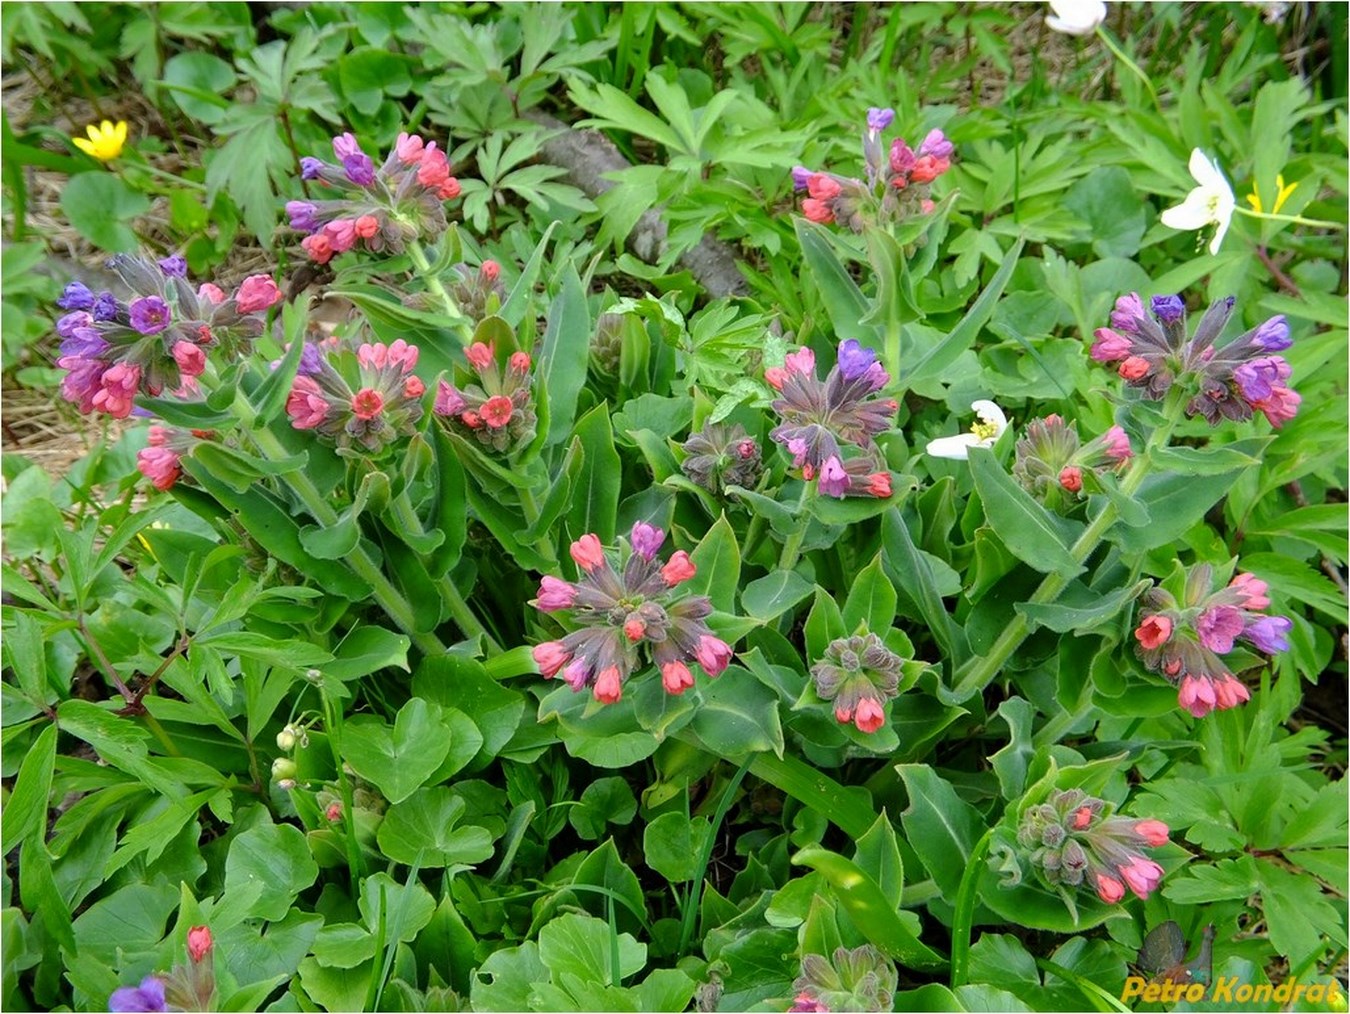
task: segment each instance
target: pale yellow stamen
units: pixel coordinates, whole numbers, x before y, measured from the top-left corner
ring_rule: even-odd
[[[971,431],[975,436],[981,440],[987,440],[994,439],[998,434],[998,428],[995,422],[982,421],[972,424]]]

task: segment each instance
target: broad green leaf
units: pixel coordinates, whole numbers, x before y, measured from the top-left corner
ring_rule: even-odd
[[[747,615],[763,622],[775,619],[795,606],[813,593],[814,586],[795,571],[776,571],[747,584],[741,593],[741,609]]]
[[[604,920],[579,914],[569,913],[553,919],[539,931],[539,958],[554,976],[576,975],[581,981],[617,985],[622,979],[639,971],[646,962],[647,947],[627,933],[619,933],[617,943],[618,967],[611,969],[611,930]]]
[[[725,756],[743,756],[748,752],[771,751],[781,757],[785,748],[778,710],[778,698],[776,693],[761,683],[747,670],[737,665],[728,667],[716,680],[702,686],[703,701],[697,708],[689,727],[710,751]]]
[[[1024,562],[1044,573],[1056,573],[1071,578],[1083,569],[1068,550],[1072,541],[1083,527],[1051,514],[1038,503],[1001,468],[990,449],[971,448],[969,455],[970,466],[988,521],[1008,549]]]
[[[585,383],[590,353],[591,323],[584,290],[573,266],[569,264],[563,271],[561,289],[550,305],[537,371],[548,393],[549,429],[546,445],[558,443],[571,433],[579,394]]]
[[[1030,620],[1033,628],[1041,626],[1059,633],[1075,632],[1083,633],[1116,619],[1149,584],[1145,580],[1102,594],[1094,593],[1080,582],[1072,582],[1056,603],[1047,604],[1016,602],[1015,609]]]
[[[231,843],[225,861],[225,893],[258,891],[246,914],[253,917],[276,922],[286,917],[298,893],[313,884],[319,873],[303,833],[291,824],[259,824],[239,834]]]
[[[836,254],[834,248],[822,227],[803,218],[795,218],[794,224],[803,257],[812,279],[820,293],[838,340],[855,339],[869,346],[876,346],[881,340],[881,329],[875,326],[861,323],[871,310],[871,305]]]
[[[697,573],[685,584],[689,594],[709,596],[715,609],[726,612],[733,611],[741,567],[739,546],[734,532],[725,515],[721,515],[690,555]]]
[[[976,810],[957,796],[955,790],[928,765],[902,764],[895,767],[905,784],[910,806],[900,815],[906,839],[924,864],[933,880],[942,888],[945,897],[954,898],[975,845],[985,830],[984,822]]]
[[[581,837],[594,841],[602,837],[609,823],[625,825],[631,822],[637,811],[637,802],[627,781],[623,777],[611,776],[592,781],[582,792],[578,804],[570,809],[568,815],[569,822]]]
[[[888,577],[883,573],[882,556],[879,551],[872,561],[855,577],[842,610],[842,617],[845,629],[851,634],[861,626],[879,635],[890,629],[895,617],[897,602],[896,592]]]
[[[407,798],[436,772],[451,750],[451,731],[439,707],[414,697],[401,708],[392,727],[373,717],[353,719],[346,724],[342,734],[342,750],[345,759],[360,776],[374,783],[390,802],[397,803]]]
[[[647,866],[672,883],[683,883],[699,877],[698,860],[712,831],[706,817],[689,818],[680,812],[668,812],[657,817],[645,826],[643,837],[643,850]]]
[[[48,805],[55,762],[57,729],[55,723],[48,723],[25,753],[12,792],[4,805],[3,836],[3,849],[6,854],[30,835],[40,831],[45,837]]]
[[[576,423],[575,433],[585,453],[573,491],[573,504],[568,514],[568,527],[573,539],[588,533],[596,534],[603,544],[614,543],[622,465],[614,444],[607,405],[601,403]]]
[[[407,654],[410,644],[410,637],[376,626],[361,625],[352,628],[334,650],[334,658],[322,666],[325,674],[344,681],[370,675],[381,669],[395,667],[408,671]]]
[[[60,205],[71,225],[83,236],[96,246],[114,252],[132,252],[140,244],[136,235],[126,222],[149,211],[150,201],[145,195],[131,189],[120,177],[104,172],[85,172],[76,175],[65,183],[61,193]]]
[[[489,858],[493,853],[492,839],[487,830],[475,823],[455,828],[466,808],[463,799],[452,794],[448,788],[438,786],[419,790],[387,811],[378,831],[378,840],[383,853],[394,860],[411,866],[469,868]]]

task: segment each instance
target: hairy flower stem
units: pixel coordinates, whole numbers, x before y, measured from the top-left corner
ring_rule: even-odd
[[[1008,660],[1030,633],[1029,622],[1023,614],[1017,613],[987,654],[983,656],[959,679],[951,694],[953,704],[965,701],[981,691],[996,677]],[[1181,416],[1187,394],[1178,384],[1169,392],[1164,407],[1164,418],[1151,435],[1144,453],[1137,457],[1120,487],[1123,496],[1130,497],[1138,490],[1151,469],[1153,453],[1166,446]],[[1117,522],[1119,515],[1114,503],[1108,502],[1068,551],[1073,559],[1081,564],[1097,549],[1108,530]],[[1049,573],[1027,602],[1035,604],[1054,603],[1072,580],[1060,573]]]
[[[370,557],[364,548],[358,545],[345,561],[357,575],[367,582],[375,599],[395,623],[405,631],[420,650],[429,655],[446,653],[447,647],[434,632],[419,632],[411,606]],[[233,409],[258,450],[267,460],[285,460],[289,455],[274,434],[265,427],[255,427],[256,411],[242,390],[236,392]],[[288,476],[289,484],[318,523],[325,527],[335,525],[339,516],[302,470]],[[469,637],[485,632],[474,618],[475,629],[463,631]]]
[[[1272,212],[1257,211],[1253,209],[1238,206],[1233,210],[1237,213],[1253,218],[1307,225],[1319,228],[1341,231],[1347,231],[1347,226],[1341,223],[1323,220],[1311,219],[1302,216],[1281,214]]]
[[[804,480],[796,511],[799,516],[799,525],[788,538],[783,547],[779,563],[779,569],[784,571],[793,570],[800,556],[800,549],[811,519],[805,510],[805,504],[810,491],[810,483]]]
[[[445,312],[452,317],[462,317],[455,301],[443,284],[440,278],[433,272],[431,263],[421,245],[419,240],[414,239],[408,246],[409,255],[418,273],[432,293],[436,296]]]

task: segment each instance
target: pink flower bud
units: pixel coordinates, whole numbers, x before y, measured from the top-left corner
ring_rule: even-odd
[[[1090,351],[1090,356],[1095,362],[1106,363],[1120,360],[1129,356],[1133,345],[1130,339],[1109,328],[1099,328],[1094,331],[1094,342]]]
[[[662,664],[661,669],[663,686],[667,693],[678,696],[694,685],[694,678],[692,673],[684,662],[678,661],[673,661]]]
[[[661,570],[662,576],[666,584],[672,587],[695,576],[696,567],[686,551],[680,550],[675,552]]]
[[[555,676],[571,659],[571,655],[560,641],[548,641],[535,646],[532,651],[532,656],[539,668],[542,675],[548,678]]]
[[[213,947],[213,939],[210,929],[206,926],[198,926],[190,929],[187,935],[187,945],[189,956],[194,963],[199,963],[210,954]]]
[[[1268,584],[1251,573],[1239,573],[1231,581],[1229,587],[1240,596],[1239,604],[1241,608],[1249,610],[1261,610],[1266,608],[1272,603],[1267,594]]]
[[[622,683],[618,668],[614,666],[610,666],[601,671],[597,677],[593,690],[593,694],[596,700],[602,703],[609,704],[618,702],[622,695]]]
[[[1164,822],[1154,819],[1145,819],[1137,822],[1134,826],[1135,833],[1141,836],[1150,847],[1159,847],[1166,844],[1169,840],[1170,829]]]
[[[330,822],[338,822],[342,817],[342,808],[341,804],[337,802],[333,802],[327,808],[325,812],[326,819]]]
[[[605,562],[603,547],[596,535],[587,533],[570,545],[570,555],[577,565],[587,572],[591,572],[602,566]]]
[[[237,309],[243,314],[265,310],[282,299],[283,295],[271,277],[263,274],[257,274],[245,279],[235,296]]]
[[[529,372],[531,364],[531,359],[528,353],[519,351],[512,354],[509,360],[509,369],[515,374],[522,376]]]
[[[878,730],[885,722],[884,710],[880,702],[871,697],[863,697],[859,702],[855,711],[853,720],[856,727],[861,731],[869,734]]]
[[[1119,376],[1128,381],[1139,380],[1148,374],[1151,367],[1147,360],[1137,356],[1130,356],[1123,361],[1118,369]]]
[[[369,239],[375,236],[380,230],[380,224],[378,219],[372,215],[364,215],[357,218],[354,223],[354,232],[359,238]]]
[[[404,397],[411,399],[420,398],[425,391],[425,385],[423,381],[415,375],[409,375],[404,382]]]
[[[1099,872],[1096,876],[1096,890],[1102,901],[1108,904],[1118,903],[1124,897],[1125,888],[1121,881]]]
[[[206,354],[199,346],[187,341],[177,341],[173,347],[172,354],[181,374],[186,377],[197,377],[206,369]]]
[[[301,246],[313,261],[320,264],[328,264],[335,252],[327,236],[321,233],[317,233],[306,237],[301,242]]]
[[[646,630],[646,623],[639,617],[631,615],[625,621],[623,625],[623,631],[627,639],[631,642],[635,643],[641,640],[645,634]]]
[[[1081,469],[1075,466],[1066,466],[1060,472],[1058,478],[1061,487],[1070,492],[1077,493],[1081,491],[1083,485]]]
[[[541,581],[538,596],[534,603],[537,608],[545,612],[551,612],[572,607],[575,601],[578,589],[572,584],[551,576],[544,576]]]
[[[197,292],[197,297],[200,302],[206,302],[218,305],[224,302],[226,298],[224,291],[214,284],[209,282],[201,284]]]
[[[480,372],[490,366],[494,359],[494,349],[492,345],[476,342],[469,346],[465,353],[466,358],[471,365]]]
[[[402,132],[398,135],[395,147],[396,153],[400,161],[407,165],[414,165],[419,163],[423,155],[424,143],[419,135]]]
[[[694,656],[701,667],[712,677],[720,675],[726,668],[732,656],[731,648],[721,639],[709,634],[701,635],[697,645],[694,650]]]
[[[483,278],[489,282],[494,282],[499,278],[501,271],[501,267],[499,263],[494,260],[489,259],[482,262],[480,266],[480,273]]]
[[[438,381],[438,387],[433,409],[434,413],[441,416],[455,416],[464,410],[466,403],[461,393],[445,380]]]
[[[784,367],[787,371],[807,376],[811,375],[815,369],[815,359],[814,352],[808,347],[802,346],[798,351],[786,354]]]
[[[1105,443],[1105,453],[1115,464],[1121,464],[1130,459],[1133,453],[1130,444],[1128,436],[1120,426],[1112,426],[1103,436]]]
[[[1162,867],[1155,862],[1142,856],[1134,856],[1131,862],[1119,868],[1119,873],[1134,894],[1144,900],[1156,889],[1164,874]]]
[[[300,375],[295,378],[286,403],[286,411],[296,429],[313,429],[323,423],[330,408],[317,383],[308,376]]]

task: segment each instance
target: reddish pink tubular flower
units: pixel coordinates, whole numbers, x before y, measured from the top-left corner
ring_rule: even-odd
[[[1073,813],[1071,820],[1074,830],[1085,830],[1091,823],[1093,814],[1089,807],[1081,807]]]
[[[478,429],[482,424],[482,420],[478,413],[471,411],[464,411],[460,418],[462,422],[471,428]]]
[[[1281,428],[1284,423],[1294,418],[1302,399],[1298,393],[1287,387],[1275,386],[1268,398],[1251,403],[1253,408],[1265,414],[1273,428]]]
[[[325,812],[326,819],[330,822],[336,822],[340,820],[342,816],[342,808],[340,803],[334,802],[329,805]]]
[[[494,349],[492,345],[476,342],[469,346],[465,353],[466,359],[476,370],[481,371],[489,367],[494,360]]]
[[[419,163],[423,155],[424,143],[419,135],[401,132],[396,141],[395,150],[398,157],[405,165],[413,165]]]
[[[1237,592],[1242,596],[1242,600],[1239,604],[1241,608],[1248,610],[1262,610],[1268,607],[1271,601],[1268,596],[1268,584],[1251,573],[1239,573],[1230,581],[1229,588]]]
[[[663,688],[669,693],[677,696],[694,685],[694,677],[686,664],[680,661],[666,662],[661,667]]]
[[[843,191],[840,183],[829,175],[822,173],[815,173],[808,180],[808,190],[810,197],[819,201],[830,200],[838,196]]]
[[[696,567],[686,551],[680,550],[674,553],[663,567],[661,571],[663,579],[668,586],[673,586],[694,577],[696,573]]]
[[[501,271],[501,267],[499,263],[494,260],[489,259],[482,262],[480,266],[480,273],[483,278],[490,282],[496,281],[500,275]]]
[[[327,264],[332,258],[335,252],[328,238],[320,232],[306,237],[301,242],[301,246],[313,261],[320,264]]]
[[[1105,453],[1115,463],[1120,464],[1131,458],[1133,453],[1130,444],[1128,436],[1120,426],[1113,426],[1102,436],[1106,442]]]
[[[694,650],[694,655],[696,660],[709,676],[715,677],[721,674],[726,668],[732,656],[731,648],[722,640],[714,636],[705,634],[700,637],[698,644]]]
[[[1167,642],[1171,635],[1173,628],[1171,618],[1163,614],[1155,614],[1144,618],[1135,632],[1136,638],[1144,649],[1155,649]]]
[[[415,375],[411,375],[406,378],[404,382],[404,393],[405,397],[412,399],[420,398],[426,389],[423,381]]]
[[[356,238],[355,224],[353,220],[343,219],[336,219],[324,225],[322,234],[327,238],[334,252],[340,253],[350,249],[355,244]]]
[[[884,712],[881,703],[870,697],[863,697],[858,704],[854,716],[854,724],[861,731],[869,734],[877,731],[885,722]]]
[[[627,618],[623,625],[623,631],[626,638],[631,642],[635,643],[641,640],[646,632],[646,624],[641,618],[635,616]]]
[[[437,392],[433,408],[435,414],[443,416],[454,416],[462,412],[466,404],[465,400],[460,392],[447,382],[443,380],[438,383]]]
[[[1150,847],[1159,847],[1166,844],[1169,840],[1170,830],[1166,823],[1152,818],[1139,821],[1134,825],[1134,831],[1142,837]]]
[[[610,666],[601,671],[597,677],[593,692],[595,699],[606,704],[616,703],[622,697],[622,683],[618,668]]]
[[[141,371],[138,365],[126,363],[118,363],[107,369],[100,379],[100,389],[93,394],[92,401],[93,407],[116,418],[125,418],[129,416],[134,405],[134,398],[139,389]]]
[[[355,416],[363,420],[370,420],[376,418],[384,409],[384,400],[381,393],[372,388],[367,387],[360,390],[352,398],[352,409]]]
[[[1060,472],[1058,478],[1059,484],[1066,490],[1073,493],[1081,491],[1083,485],[1081,469],[1075,466],[1066,466]]]
[[[534,603],[537,608],[545,612],[552,612],[571,607],[575,601],[578,589],[570,583],[551,576],[544,576],[541,580],[538,596]]]
[[[1094,331],[1095,340],[1090,351],[1090,356],[1095,362],[1105,363],[1118,361],[1128,357],[1133,346],[1130,339],[1109,328],[1099,328]]]
[[[569,653],[560,641],[550,641],[541,643],[533,648],[532,655],[540,670],[541,674],[548,678],[552,678],[570,661],[571,657]]]
[[[271,277],[262,273],[246,278],[236,294],[236,306],[241,313],[249,313],[267,309],[282,299],[283,295]]]
[[[843,724],[849,724],[852,720],[853,710],[842,704],[837,704],[835,708],[835,716],[838,721]]]
[[[1126,380],[1131,381],[1140,379],[1149,373],[1150,366],[1147,360],[1137,356],[1128,356],[1121,364],[1118,370],[1119,376]]]
[[[189,930],[187,936],[187,947],[190,959],[195,963],[199,963],[210,954],[213,947],[213,938],[208,926],[196,926]]]
[[[788,372],[782,367],[768,367],[765,371],[765,381],[776,390],[781,390],[785,379]]]
[[[868,490],[875,498],[886,498],[892,496],[892,480],[889,472],[878,472],[868,475]]]
[[[529,354],[521,351],[512,354],[509,360],[509,369],[514,373],[522,376],[529,371],[531,364],[531,360]]]
[[[1245,685],[1230,674],[1223,674],[1223,676],[1214,682],[1214,689],[1216,701],[1216,707],[1220,710],[1225,710],[1237,706],[1250,700],[1250,692]]]
[[[1218,702],[1216,692],[1213,683],[1208,676],[1199,677],[1187,675],[1183,677],[1180,683],[1178,694],[1178,704],[1195,718],[1203,717],[1215,709]]]
[[[569,551],[572,558],[584,571],[591,572],[604,564],[605,560],[602,543],[595,534],[587,533],[571,544]]]
[[[461,188],[457,179],[453,177],[449,177],[445,182],[441,184],[437,190],[437,196],[442,200],[450,200],[458,197],[461,192]]]
[[[482,408],[481,414],[484,421],[490,429],[499,429],[507,425],[510,421],[514,407],[511,399],[503,395],[496,395],[486,401]]]
[[[1155,862],[1141,856],[1135,856],[1129,864],[1119,868],[1119,873],[1134,894],[1144,900],[1156,889],[1164,874],[1163,868]]]
[[[148,446],[137,453],[137,469],[151,481],[156,489],[166,491],[172,487],[181,475],[180,456],[168,447],[160,446]]]
[[[814,353],[809,347],[804,346],[795,351],[786,355],[784,367],[787,371],[800,374],[804,376],[809,376],[814,373],[816,363]]]
[[[173,357],[182,375],[188,377],[195,377],[204,372],[206,365],[206,354],[199,346],[187,341],[179,341],[173,346],[172,353]]]
[[[812,198],[808,198],[802,201],[802,212],[808,220],[821,224],[831,224],[834,220],[833,213],[828,204],[820,200]]]
[[[1108,904],[1115,904],[1123,899],[1125,892],[1125,888],[1121,881],[1102,873],[1097,873],[1095,879],[1097,892],[1102,901]]]
[[[224,302],[226,298],[225,292],[213,283],[208,282],[202,284],[199,288],[197,294],[199,301],[212,303],[218,305]]]
[[[317,383],[308,376],[301,375],[296,377],[286,403],[286,410],[295,429],[308,429],[317,427],[323,423],[330,408]]]
[[[375,216],[369,215],[363,215],[356,219],[354,225],[355,234],[359,237],[366,239],[372,238],[379,232],[380,226],[379,220]]]

